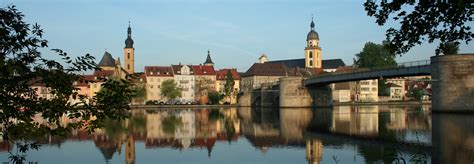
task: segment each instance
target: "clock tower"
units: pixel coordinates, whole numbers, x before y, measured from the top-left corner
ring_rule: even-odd
[[[312,19],[310,26],[310,31],[307,36],[307,45],[305,48],[305,67],[308,68],[322,68],[322,56],[321,49],[319,45],[319,37],[318,33],[314,30],[315,25]]]
[[[133,43],[134,43],[131,37],[131,30],[130,23],[129,21],[129,26],[127,32],[127,39],[125,40],[124,55],[124,67],[127,72],[127,73],[132,74],[134,73],[134,52]]]

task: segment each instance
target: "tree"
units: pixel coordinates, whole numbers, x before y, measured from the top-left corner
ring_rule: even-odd
[[[226,75],[226,82],[224,86],[224,96],[231,99],[233,98],[230,96],[234,96],[234,88],[235,82],[232,74],[230,70],[229,69]]]
[[[208,99],[208,95],[209,91],[211,88],[211,80],[207,78],[203,77],[201,77],[196,79],[195,88],[196,100],[197,98],[198,103],[202,104],[206,104],[209,100]]]
[[[371,42],[367,42],[364,46],[363,51],[357,54],[356,55],[356,62],[355,64],[360,68],[369,68],[371,69],[383,67],[390,67],[397,66],[397,64],[395,60],[395,54],[391,53],[384,45],[376,44]]]
[[[442,54],[446,55],[450,55],[457,54],[459,50],[459,44],[455,42],[452,42],[448,43],[440,44],[439,50]],[[438,51],[437,54],[439,54]]]
[[[208,98],[211,104],[219,104],[219,103],[224,97],[224,95],[223,95],[218,92],[214,91],[210,91],[208,94]]]
[[[377,44],[371,42],[367,42],[364,46],[363,51],[355,55],[357,59],[355,61],[357,66],[363,68],[368,68],[372,69],[381,68],[388,68],[392,67],[397,66],[397,64],[395,60],[396,55],[392,53],[385,47],[386,43],[385,41],[383,45]],[[378,95],[381,96],[389,96],[390,93],[388,91],[389,89],[386,83],[386,79],[379,79],[378,84]]]
[[[74,58],[58,48],[53,50],[61,60],[52,60],[43,57],[39,49],[48,47],[48,41],[43,38],[43,31],[38,24],[30,25],[23,21],[24,15],[13,6],[4,8],[0,8],[0,111],[0,123],[2,127],[3,139],[16,145],[17,153],[10,152],[10,159],[15,163],[23,163],[26,158],[26,152],[31,149],[39,149],[39,144],[33,141],[37,137],[41,137],[45,135],[65,135],[75,128],[87,129],[90,133],[96,128],[101,126],[105,118],[112,118],[119,119],[125,117],[124,112],[130,108],[122,103],[116,104],[109,103],[127,99],[130,93],[113,94],[103,94],[97,97],[97,105],[86,103],[84,95],[79,95],[77,89],[72,86],[73,82],[84,80],[79,72],[88,71],[96,68],[94,57],[88,54]],[[52,99],[43,99],[38,96],[35,89],[30,86],[36,83],[43,84],[51,89]],[[104,88],[114,93],[115,89],[123,89],[122,86],[115,87],[116,82],[104,83]],[[80,120],[76,122],[65,123],[61,121],[62,117]],[[68,103],[69,97],[75,97],[80,100],[76,103]],[[46,122],[41,124],[32,119],[39,117]]]
[[[181,90],[177,85],[173,79],[169,79],[164,81],[163,82],[160,90],[162,95],[166,97],[171,100],[177,98],[177,97],[181,97]]]
[[[391,16],[395,22],[400,23],[399,30],[391,27],[386,31],[386,37],[388,41],[388,46],[390,51],[396,54],[403,54],[407,52],[413,47],[427,41],[431,43],[437,40],[441,42],[435,53],[440,54],[441,44],[452,43],[460,43],[457,41],[463,41],[467,44],[471,41],[474,36],[469,23],[473,21],[472,13],[474,12],[471,0],[428,1],[402,0],[394,0],[390,1],[382,0],[378,3],[373,0],[368,0],[363,4],[368,16],[376,18],[376,23],[382,27]]]

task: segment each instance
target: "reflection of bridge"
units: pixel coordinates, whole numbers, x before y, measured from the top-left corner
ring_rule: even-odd
[[[434,111],[474,112],[474,101],[471,100],[474,95],[474,69],[471,68],[474,66],[474,54],[459,54],[455,55],[433,56],[430,60],[401,63],[394,67],[374,69],[360,69],[349,71],[323,74],[309,79],[304,79],[301,77],[286,77],[280,78],[279,83],[276,85],[260,88],[244,94],[238,99],[241,106],[265,106],[296,107],[332,106],[333,99],[332,96],[332,91],[328,84],[343,82],[384,78],[404,77],[426,75],[432,75],[432,106]]]
[[[308,86],[323,85],[333,83],[345,82],[362,80],[375,79],[382,77],[386,78],[403,77],[415,76],[426,75],[431,75],[431,66],[429,60],[424,60],[422,61],[418,61],[401,63],[396,66],[392,67],[384,67],[376,69],[369,69],[353,70],[340,73],[339,72],[324,74],[320,76],[305,80],[305,85]]]

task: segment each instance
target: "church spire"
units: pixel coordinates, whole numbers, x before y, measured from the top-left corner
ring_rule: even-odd
[[[313,19],[313,14],[311,17],[311,22],[310,27],[311,31],[315,31],[314,30],[315,25]]]
[[[130,22],[129,20],[129,24],[127,32],[127,39],[125,41],[125,48],[133,48],[133,43],[134,43],[132,38],[131,35],[132,31],[131,29]]]
[[[209,66],[213,66],[214,64],[212,61],[211,57],[210,56],[210,52],[208,49],[208,52],[206,60],[204,63],[204,65]]]

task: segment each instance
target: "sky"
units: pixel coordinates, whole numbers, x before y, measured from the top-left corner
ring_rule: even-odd
[[[75,57],[88,53],[96,57],[98,63],[106,50],[115,58],[120,57],[123,65],[123,53],[129,20],[132,28],[132,37],[134,41],[135,55],[135,71],[143,71],[144,66],[168,66],[172,64],[198,64],[203,63],[209,50],[216,69],[227,68],[237,68],[239,72],[244,72],[254,63],[258,61],[258,57],[263,53],[273,60],[304,58],[304,49],[306,45],[306,36],[310,29],[311,15],[314,15],[315,28],[320,37],[320,45],[322,49],[323,59],[342,59],[347,65],[351,65],[355,54],[360,52],[366,42],[380,43],[385,37],[385,30],[398,24],[390,23],[385,26],[378,26],[375,22],[375,18],[368,17],[363,7],[364,0],[207,0],[77,0],[73,1],[55,0],[1,0],[0,7],[14,5],[25,14],[25,21],[32,24],[37,23],[45,30],[44,38],[50,42],[48,49],[42,51],[46,57],[57,58],[49,49],[58,48],[64,50]],[[425,43],[396,58],[397,62],[404,62],[422,60],[427,60],[434,54],[437,44],[429,44]],[[459,47],[461,53],[474,52],[473,46],[463,44]]]

